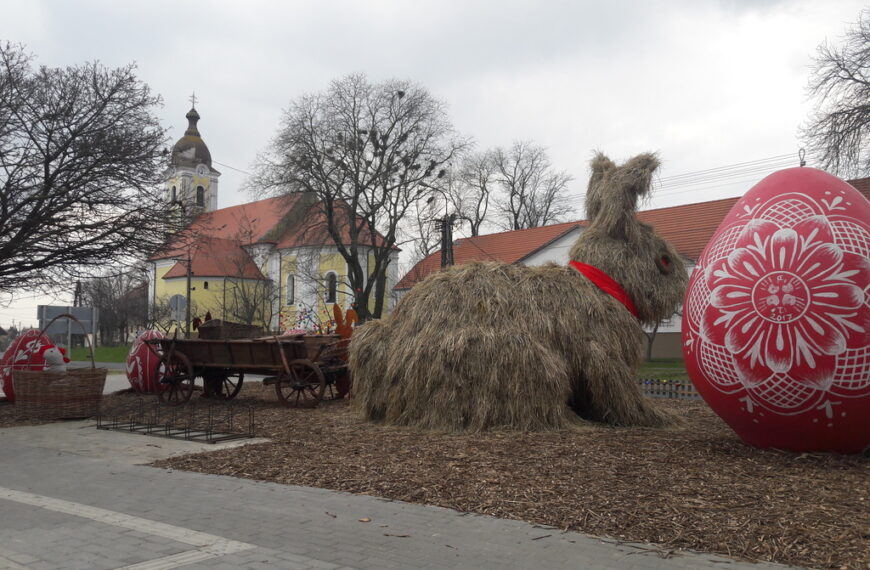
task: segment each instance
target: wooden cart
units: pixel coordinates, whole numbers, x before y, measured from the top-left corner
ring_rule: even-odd
[[[246,374],[266,375],[263,384],[275,386],[277,396],[285,405],[297,407],[315,406],[328,392],[334,396],[343,396],[339,379],[348,375],[346,353],[349,339],[341,339],[331,335],[319,336],[293,336],[222,340],[162,338],[147,342],[159,346],[161,357],[157,365],[157,378],[163,389],[158,391],[160,400],[173,406],[189,401],[194,390],[196,377],[202,377],[205,396],[227,400],[234,398],[240,391]]]

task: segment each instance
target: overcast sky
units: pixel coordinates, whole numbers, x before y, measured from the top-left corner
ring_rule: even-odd
[[[529,139],[547,147],[554,166],[575,176],[570,192],[577,196],[577,218],[582,217],[582,194],[587,178],[586,164],[594,149],[601,150],[618,161],[651,149],[662,157],[661,190],[645,207],[659,207],[740,195],[765,173],[750,173],[723,181],[711,181],[704,189],[668,184],[670,176],[790,154],[767,165],[797,164],[798,130],[812,108],[805,91],[812,55],[823,40],[837,41],[865,4],[862,0],[594,2],[489,0],[321,1],[72,1],[0,0],[0,40],[24,43],[42,65],[63,66],[95,59],[113,67],[137,62],[139,77],[163,97],[164,107],[157,111],[173,142],[185,131],[190,92],[196,91],[200,131],[221,171],[219,208],[252,200],[240,188],[248,171],[257,153],[265,149],[289,103],[304,93],[324,90],[332,79],[360,71],[374,81],[397,77],[418,82],[447,104],[457,132],[473,138],[481,149]],[[7,326],[12,319],[35,322],[35,311],[23,300],[0,311],[0,325]]]

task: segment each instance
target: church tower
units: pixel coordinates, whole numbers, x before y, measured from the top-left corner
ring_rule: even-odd
[[[218,178],[221,173],[212,167],[212,161],[210,153],[198,130],[197,126],[200,116],[195,108],[196,97],[191,96],[192,106],[187,115],[188,127],[183,136],[173,146],[171,154],[170,165],[165,174],[165,190],[164,195],[167,202],[182,204],[188,212],[195,213],[209,212],[217,209]]]

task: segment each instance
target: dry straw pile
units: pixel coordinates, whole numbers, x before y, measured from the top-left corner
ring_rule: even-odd
[[[390,317],[361,326],[355,333],[349,357],[354,376],[355,406],[371,421],[445,431],[475,431],[491,429],[541,430],[565,428],[585,419],[619,425],[667,426],[674,420],[648,403],[633,379],[642,358],[644,337],[641,326],[670,316],[682,298],[687,280],[685,266],[677,253],[648,226],[635,219],[638,198],[649,191],[651,177],[659,163],[653,154],[643,154],[618,167],[601,154],[594,158],[586,201],[588,224],[571,251],[570,259],[598,267],[622,286],[635,305],[640,319],[634,317],[624,305],[572,268],[553,265],[529,267],[496,263],[470,263],[431,275],[409,292]]]

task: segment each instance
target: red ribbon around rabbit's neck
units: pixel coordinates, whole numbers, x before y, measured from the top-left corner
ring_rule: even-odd
[[[628,310],[635,318],[640,319],[639,315],[636,308],[626,292],[614,279],[598,268],[594,266],[575,261],[569,261],[569,265],[586,277],[599,288],[613,297],[625,306]]]

